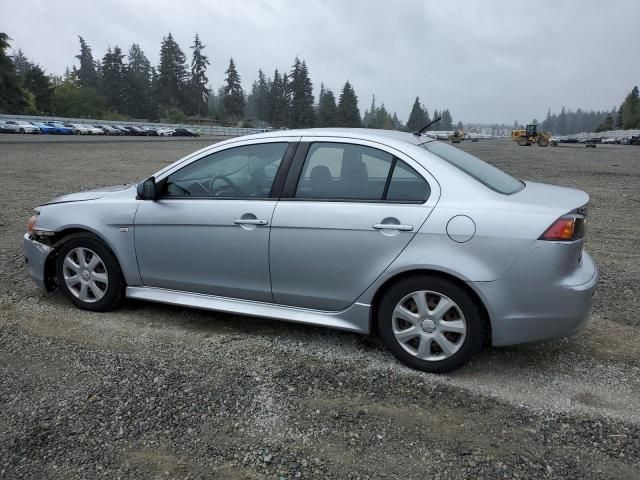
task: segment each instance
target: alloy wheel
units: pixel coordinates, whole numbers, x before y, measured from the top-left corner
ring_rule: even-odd
[[[93,251],[87,248],[79,247],[71,250],[66,254],[63,263],[63,275],[65,284],[71,293],[77,298],[88,303],[93,303],[98,301],[103,298],[107,291],[108,285],[108,274],[103,260]]]

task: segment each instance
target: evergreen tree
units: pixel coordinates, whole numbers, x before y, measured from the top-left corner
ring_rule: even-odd
[[[612,115],[608,114],[605,119],[603,123],[595,130],[598,131],[606,131],[613,130],[614,126],[614,120]]]
[[[194,111],[199,117],[207,112],[207,107],[209,92],[207,85],[208,81],[206,74],[207,67],[210,63],[207,57],[203,53],[204,46],[201,42],[197,33],[194,39],[194,44],[190,47],[193,51],[192,55],[191,70],[191,91],[195,105]]]
[[[293,128],[302,128],[314,126],[315,120],[313,86],[309,76],[307,66],[305,62],[296,57],[291,72],[289,89],[291,96],[291,107],[289,121],[289,125]]]
[[[448,109],[445,109],[441,111],[442,120],[441,120],[439,129],[444,130],[452,130],[453,128],[453,121],[450,113]]]
[[[27,110],[34,114],[47,113],[51,112],[53,90],[50,79],[42,68],[30,60],[20,48],[17,53],[13,55],[12,59],[15,66],[19,82],[28,99],[30,104]]]
[[[325,89],[324,85],[321,84],[319,99],[317,118],[317,125],[320,127],[330,127],[338,125],[337,108],[334,93],[329,89]]]
[[[15,67],[16,74],[20,77],[23,77],[27,72],[33,65],[33,63],[26,56],[20,47],[12,57],[12,60]]]
[[[134,43],[130,48],[128,55],[128,63],[125,75],[125,109],[127,114],[139,119],[146,118],[155,118],[155,112],[152,91],[153,93],[153,71],[149,61],[139,45]]]
[[[361,120],[357,97],[355,92],[349,81],[347,81],[344,86],[338,102],[337,113],[338,125],[342,127],[361,127]]]
[[[258,77],[255,94],[255,102],[256,118],[262,121],[268,121],[269,117],[269,101],[270,81],[266,77],[263,71],[260,68],[258,72]]]
[[[223,103],[227,117],[232,120],[238,120],[242,119],[244,114],[245,100],[240,81],[240,77],[236,69],[233,59],[231,57],[228,69],[224,72],[227,76],[225,80]]]
[[[0,32],[0,112],[16,114],[21,113],[27,104],[27,101],[25,93],[20,86],[15,66],[10,56],[6,53],[9,47],[9,38],[7,34]]]
[[[157,89],[156,93],[158,103],[162,106],[163,110],[174,109],[184,109],[184,92],[187,79],[187,70],[185,65],[186,57],[170,32],[167,37],[164,37],[161,44],[160,59],[160,63],[158,67]]]
[[[362,120],[362,125],[366,128],[376,128],[371,126],[373,118],[377,109],[375,97],[373,93],[371,105],[369,109],[365,110]]]
[[[85,41],[83,37],[79,36],[80,48],[80,54],[75,57],[79,60],[80,65],[76,72],[77,77],[80,85],[82,87],[98,89],[99,85],[99,77],[96,63],[93,58],[91,48]]]
[[[638,87],[634,86],[630,93],[626,97],[621,107],[622,113],[622,129],[632,129],[640,127],[640,97]]]
[[[614,128],[618,129],[622,129],[623,127],[623,109],[624,103],[620,105],[620,106],[617,110],[615,118]]]
[[[280,128],[284,126],[287,118],[288,102],[287,91],[286,93],[287,87],[283,78],[276,68],[271,86],[269,97],[269,123],[275,128]]]
[[[427,117],[418,97],[416,97],[405,128],[406,131],[414,132],[419,130],[429,123]],[[436,110],[434,113],[434,119],[437,113]]]
[[[125,67],[122,60],[125,57],[120,48],[116,45],[113,50],[109,47],[102,60],[102,83],[102,93],[109,108],[114,111],[122,114],[126,112],[126,76]]]
[[[48,114],[52,113],[53,89],[50,79],[39,65],[31,64],[31,66],[24,74],[22,78],[22,85],[25,90],[33,95],[36,109],[36,113],[43,114]]]
[[[395,111],[392,117],[393,126],[395,130],[404,130],[404,126],[400,120],[399,119],[396,112]]]

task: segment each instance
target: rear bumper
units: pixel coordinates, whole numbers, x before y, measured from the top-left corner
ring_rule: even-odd
[[[29,275],[36,284],[39,287],[46,290],[45,264],[49,255],[53,250],[53,248],[49,246],[36,241],[31,238],[28,233],[23,236],[23,249]]]
[[[510,277],[493,282],[477,282],[472,285],[483,298],[491,319],[492,335],[492,345],[501,346],[571,336],[583,328],[588,321],[592,305],[592,298],[598,282],[598,270],[590,255],[584,252],[579,267],[569,278],[561,279],[557,282],[537,281],[533,277],[527,281],[514,282]]]

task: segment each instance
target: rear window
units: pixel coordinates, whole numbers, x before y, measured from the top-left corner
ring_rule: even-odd
[[[499,169],[470,154],[462,150],[441,142],[428,142],[421,145],[427,150],[443,159],[461,170],[491,189],[502,194],[512,194],[519,191],[524,188],[524,183],[518,180]]]

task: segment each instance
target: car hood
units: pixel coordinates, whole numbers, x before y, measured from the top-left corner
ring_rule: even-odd
[[[44,205],[73,202],[93,200],[101,198],[110,193],[123,190],[131,186],[132,185],[115,185],[117,186],[104,187],[97,189],[63,195],[45,203]]]

